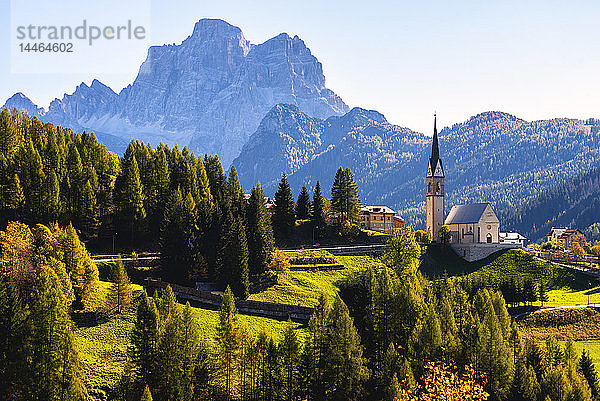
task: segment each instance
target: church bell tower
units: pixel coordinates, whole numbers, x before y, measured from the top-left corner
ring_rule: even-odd
[[[439,231],[444,223],[445,213],[444,178],[444,172],[441,160],[439,156],[438,137],[436,123],[436,116],[434,113],[434,129],[431,154],[429,161],[426,177],[426,230],[433,242],[439,242]]]

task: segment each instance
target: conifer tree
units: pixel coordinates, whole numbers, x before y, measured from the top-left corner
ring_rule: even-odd
[[[156,356],[159,342],[159,329],[160,319],[154,299],[147,296],[144,289],[137,308],[135,325],[131,335],[131,344],[129,348],[129,355],[134,365],[134,371],[141,383],[145,383],[152,389],[155,383],[154,378],[154,374],[157,368],[157,360]]]
[[[75,307],[84,307],[91,306],[96,295],[99,284],[97,266],[91,259],[85,247],[81,242],[73,226],[70,223],[65,229],[60,241],[63,254],[63,261],[67,273],[69,274],[75,295]]]
[[[152,159],[153,175],[150,181],[150,187],[145,190],[150,199],[146,202],[149,206],[147,213],[152,231],[159,232],[165,208],[169,199],[169,193],[170,181],[169,168],[167,158],[163,148],[159,147],[152,155]]]
[[[295,208],[293,195],[285,173],[284,172],[274,199],[275,203],[273,214],[273,226],[274,230],[279,236],[278,240],[289,238],[293,231],[295,223]]]
[[[197,242],[196,209],[194,201],[189,191],[183,199],[181,191],[177,189],[172,196],[166,209],[164,219],[161,228],[161,262],[165,277],[170,281],[179,282],[186,282],[189,280],[194,280],[197,273],[198,264],[197,253]]]
[[[83,400],[83,390],[78,369],[77,359],[71,322],[63,295],[59,288],[57,277],[48,269],[42,269],[33,289],[29,303],[30,316],[28,318],[28,331],[27,346],[30,353],[27,359],[31,362],[22,374],[30,383],[23,389],[30,394],[23,399],[40,399]]]
[[[310,196],[306,187],[307,186],[303,186],[299,195],[298,200],[296,206],[296,215],[299,220],[305,220],[310,218],[312,214]]]
[[[219,320],[217,328],[217,332],[218,352],[221,374],[225,381],[225,387],[228,394],[232,394],[233,376],[237,362],[240,340],[237,313],[235,305],[234,296],[229,286],[225,289],[219,313]]]
[[[248,249],[249,255],[248,259],[249,273],[255,276],[264,273],[271,260],[274,249],[274,241],[270,215],[266,208],[262,188],[260,183],[252,189],[247,209],[247,218],[248,226],[247,231]]]
[[[224,231],[221,236],[217,264],[217,275],[218,281],[222,287],[230,286],[234,294],[243,299],[247,298],[249,294],[248,263],[248,250],[245,232],[245,228],[240,220],[234,218],[230,212],[223,228]]]
[[[204,164],[210,187],[210,191],[215,201],[222,210],[223,208],[223,204],[226,200],[227,188],[227,183],[223,168],[218,156],[214,155],[206,155],[204,159]]]
[[[110,287],[107,301],[108,307],[120,313],[130,307],[132,299],[132,288],[121,258],[119,257],[113,269],[113,274],[111,287]]]
[[[25,377],[29,363],[25,352],[27,343],[27,326],[28,311],[24,309],[22,304],[18,298],[15,285],[7,280],[0,280],[0,399],[9,400],[14,394],[24,390],[26,384],[25,380],[31,378]]]
[[[57,176],[54,170],[50,171],[49,179],[45,182],[44,191],[44,203],[45,211],[43,221],[46,222],[55,222],[59,219],[61,205],[60,196],[60,187]]]
[[[235,166],[233,164],[229,173],[228,186],[228,190],[229,196],[231,203],[231,210],[233,214],[234,218],[238,218],[245,222],[246,216],[245,217],[246,207],[246,201],[244,195]]]
[[[324,202],[322,195],[320,183],[321,182],[317,181],[313,195],[312,209],[313,215],[313,223],[316,233],[319,237],[323,235],[326,227],[326,219],[323,202]]]
[[[593,399],[597,400],[600,394],[597,372],[595,368],[595,365],[589,354],[589,351],[583,350],[581,357],[579,361],[579,367],[589,386]]]
[[[287,400],[292,400],[296,398],[298,394],[298,381],[300,357],[300,343],[291,321],[289,320],[284,332],[283,337],[280,343],[280,353],[282,357],[283,376],[284,398]]]
[[[143,187],[141,181],[138,167],[135,156],[131,156],[131,161],[125,167],[119,182],[119,216],[122,221],[124,230],[129,236],[129,241],[133,243],[135,234],[140,234],[143,230],[142,226],[146,217],[146,213],[144,207],[144,202]]]
[[[331,196],[332,209],[338,216],[339,223],[342,224],[346,222],[353,224],[357,222],[360,211],[360,200],[358,196],[358,188],[353,175],[352,171],[348,168],[344,170],[342,167],[339,167],[336,173],[332,187]]]
[[[15,124],[14,119],[5,107],[0,113],[0,154],[8,159],[11,159],[17,150],[20,140]]]
[[[338,295],[326,320],[326,340],[325,353],[321,356],[325,358],[324,369],[324,380],[327,399],[336,400],[362,400],[362,385],[368,376],[364,364],[362,347],[360,343],[360,337],[349,314],[348,308]]]

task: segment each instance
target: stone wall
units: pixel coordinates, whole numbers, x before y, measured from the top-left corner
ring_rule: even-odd
[[[463,243],[459,244],[451,244],[452,248],[457,255],[469,262],[480,260],[485,258],[496,252],[508,249],[522,248],[521,246],[513,244],[498,244],[476,243]]]

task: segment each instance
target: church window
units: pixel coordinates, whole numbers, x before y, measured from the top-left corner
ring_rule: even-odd
[[[486,239],[487,239],[487,243],[492,243],[492,235],[489,233],[488,232]]]
[[[431,188],[431,183],[432,182],[428,183],[428,191],[427,189],[428,193],[431,193],[432,187]]]
[[[437,193],[441,193],[441,186],[440,182],[438,182],[436,187],[436,191]]]

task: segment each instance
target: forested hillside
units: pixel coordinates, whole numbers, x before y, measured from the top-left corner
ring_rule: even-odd
[[[506,210],[503,214],[506,229],[518,231],[533,241],[543,240],[552,227],[566,227],[577,228],[585,232],[588,241],[600,241],[600,167],[578,175],[578,176],[541,193],[513,210]]]
[[[294,190],[305,184],[311,185],[320,177],[331,177],[339,165],[344,164],[353,170],[361,190],[361,198],[368,204],[386,204],[400,212],[410,224],[419,227],[424,225],[424,178],[430,147],[430,137],[388,123],[381,114],[357,108],[342,116],[321,120],[310,118],[297,109],[284,105],[279,105],[266,116],[258,130],[249,140],[237,160],[242,183],[263,182],[267,193],[274,192],[272,166],[284,169]],[[502,112],[486,112],[440,131],[440,153],[445,167],[447,205],[478,201],[490,201],[500,213],[509,210],[558,183],[571,178],[597,165],[600,160],[600,120],[555,119],[529,122]],[[324,187],[331,184],[321,178]]]

